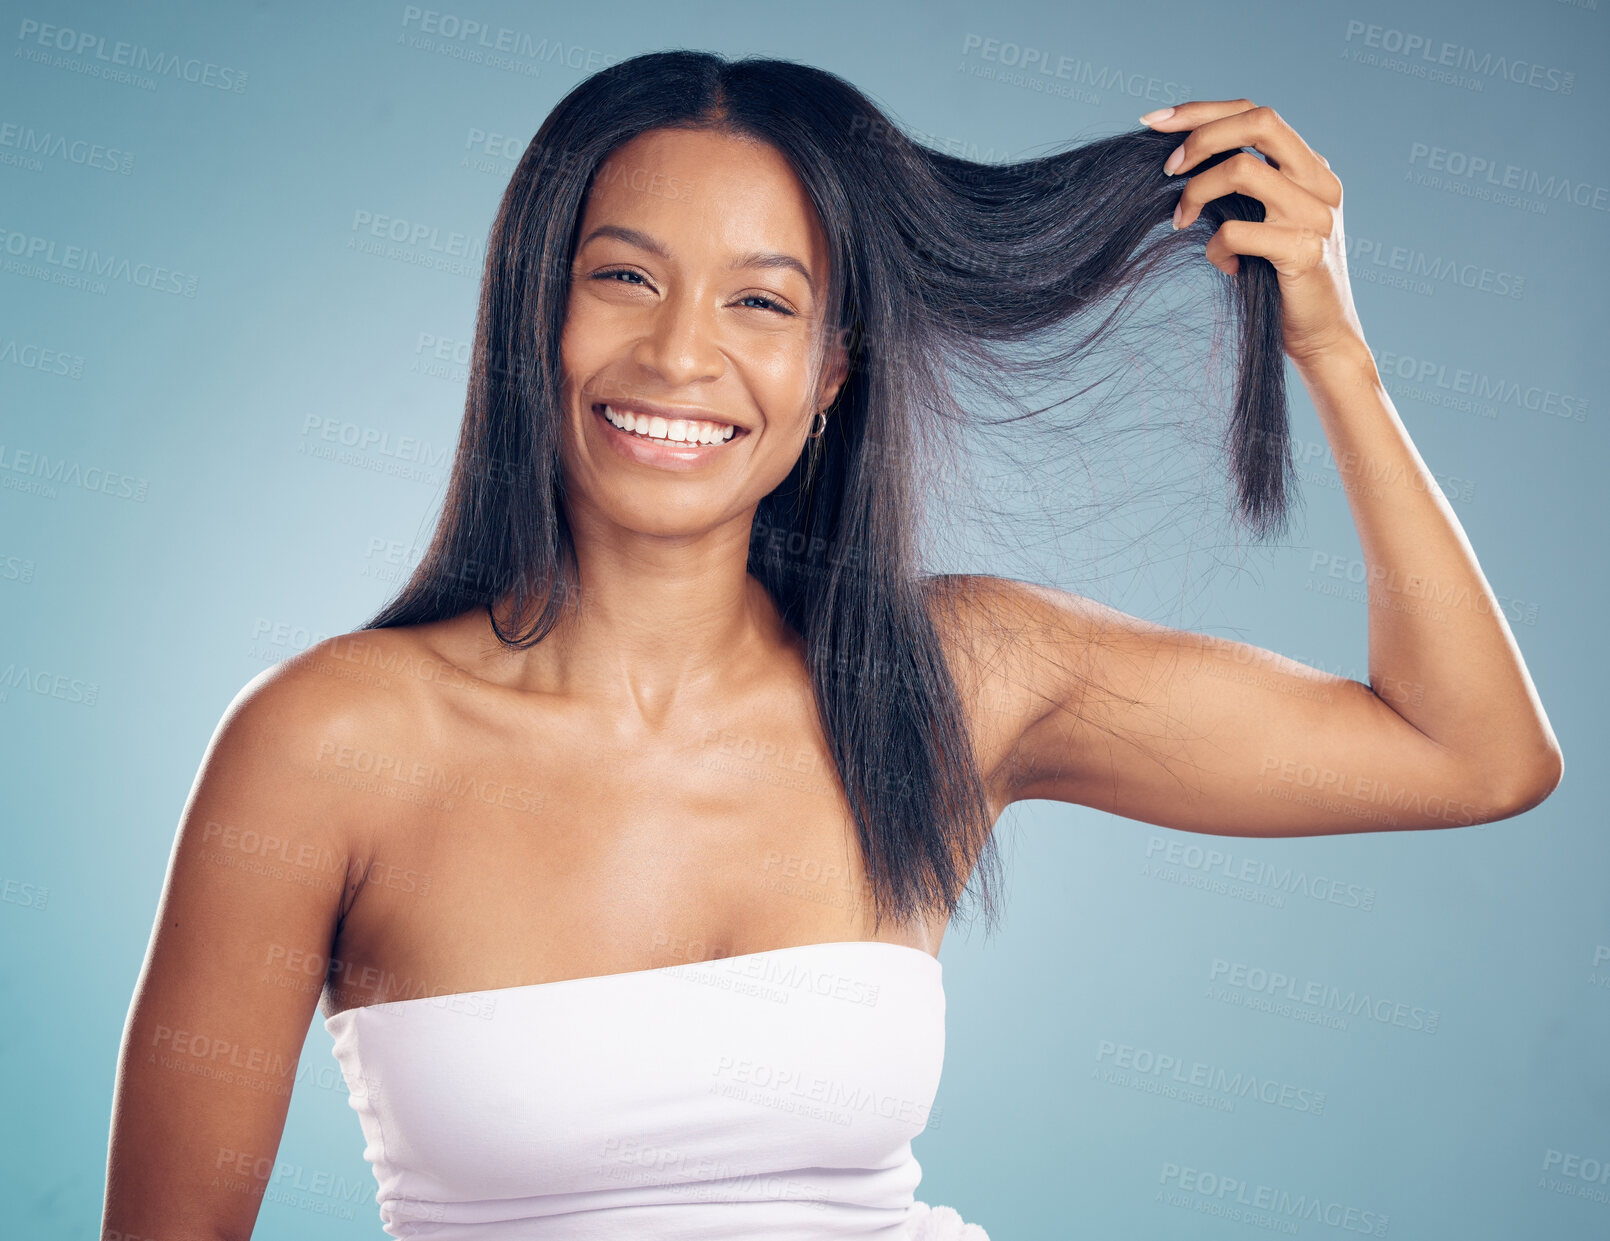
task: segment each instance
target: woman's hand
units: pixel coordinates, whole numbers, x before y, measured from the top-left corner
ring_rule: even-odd
[[[1164,165],[1165,174],[1185,173],[1216,153],[1250,147],[1266,158],[1245,149],[1186,181],[1175,217],[1175,228],[1189,227],[1206,202],[1236,192],[1259,200],[1266,210],[1264,222],[1229,220],[1220,225],[1206,245],[1206,258],[1229,275],[1238,271],[1240,254],[1262,256],[1276,268],[1283,301],[1283,344],[1286,352],[1300,367],[1338,350],[1364,347],[1363,331],[1352,298],[1347,271],[1342,215],[1343,185],[1328,165],[1273,109],[1242,99],[1227,101],[1192,101],[1148,114],[1140,119],[1157,131],[1186,133],[1183,141]]]

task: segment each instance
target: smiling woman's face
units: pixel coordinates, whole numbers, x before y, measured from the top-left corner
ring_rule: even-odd
[[[615,524],[648,534],[694,534],[745,514],[786,477],[804,447],[815,413],[831,402],[844,375],[842,349],[822,350],[828,260],[825,237],[807,194],[783,156],[768,145],[703,131],[653,130],[619,147],[598,171],[583,211],[561,348],[565,384],[562,465],[567,502]]]

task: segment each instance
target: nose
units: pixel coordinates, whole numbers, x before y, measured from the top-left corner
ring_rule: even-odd
[[[723,356],[717,344],[715,309],[701,306],[698,298],[689,291],[665,298],[652,313],[652,321],[634,349],[634,360],[641,366],[653,372],[664,385],[672,387],[714,378],[721,373]]]

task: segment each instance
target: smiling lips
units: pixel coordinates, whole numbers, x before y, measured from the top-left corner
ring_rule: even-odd
[[[603,404],[594,407],[611,425],[622,431],[643,439],[670,444],[675,443],[699,446],[724,444],[734,438],[738,432],[736,426],[710,421],[678,418],[668,419],[660,415],[637,413],[628,408],[618,408]]]

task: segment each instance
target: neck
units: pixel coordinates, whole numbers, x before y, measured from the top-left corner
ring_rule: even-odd
[[[659,728],[683,708],[697,709],[773,659],[777,644],[791,639],[762,583],[746,572],[752,515],[695,537],[652,536],[617,528],[602,532],[573,525],[580,584],[549,636],[526,651],[493,655],[499,681],[516,690],[587,699],[617,719]],[[496,612],[506,633],[513,619],[503,604]],[[488,642],[497,645],[483,612]]]

